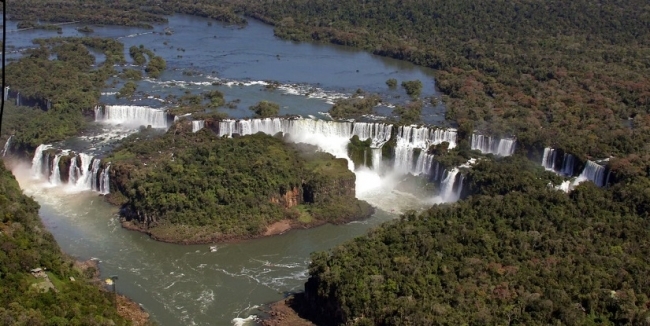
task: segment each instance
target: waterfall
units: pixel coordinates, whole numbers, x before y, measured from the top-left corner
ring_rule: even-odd
[[[450,171],[445,170],[443,174],[443,178],[441,182],[440,187],[439,197],[441,197],[444,202],[454,202],[461,198],[460,197],[462,190],[462,185],[464,178],[461,174],[458,178],[459,169],[454,168]],[[459,185],[456,181],[460,181]]]
[[[43,164],[43,151],[44,151],[52,147],[51,145],[44,144],[40,144],[36,149],[32,162],[32,166],[31,171],[33,176],[37,177],[41,177],[43,172],[44,167]]]
[[[374,171],[380,172],[382,168],[382,149],[380,148],[371,148],[372,162],[372,167]]]
[[[411,171],[412,174],[417,175],[429,175],[431,172],[433,161],[434,156],[435,155],[422,152],[418,157],[418,158],[414,167]]]
[[[471,145],[471,150],[478,150],[485,154],[494,154],[498,156],[509,156],[513,154],[515,149],[516,142],[514,139],[510,139],[506,138],[497,140],[493,139],[493,137],[476,134],[472,134]]]
[[[70,161],[68,184],[75,185],[78,179],[78,178],[81,174],[79,167],[77,165],[77,160],[78,160],[77,156],[74,156]]]
[[[437,129],[430,129],[425,127],[407,126],[400,126],[397,131],[396,138],[394,169],[402,173],[423,174],[428,174],[432,163],[433,156],[426,153],[430,146],[439,144],[443,142],[449,142],[449,148],[456,147],[456,131],[452,129],[445,130]],[[418,162],[414,162],[415,152],[416,148],[420,150],[420,156],[418,156]],[[422,156],[422,161],[419,160]]]
[[[10,147],[10,143],[13,137],[13,135],[11,135],[7,140],[4,146],[2,153],[2,157],[5,157],[6,155],[9,151]]]
[[[81,166],[78,168],[76,181],[74,184],[75,187],[81,190],[92,190],[92,175],[90,167],[91,163],[96,160],[92,156],[84,153],[79,153],[79,157],[81,158]]]
[[[389,141],[391,137],[392,125],[388,124],[380,123],[372,123],[354,122],[352,128],[352,136],[357,135],[362,142],[368,139],[371,139],[371,148],[381,148],[383,144]]]
[[[547,170],[554,170],[556,155],[556,150],[551,148],[546,147],[548,148],[544,148],[544,150],[541,165]]]
[[[167,115],[165,111],[148,107],[127,105],[108,105],[104,107],[99,106],[95,108],[95,121],[113,124],[123,124],[133,126],[146,126],[150,125],[154,128],[167,128]]]
[[[393,125],[382,123],[374,123],[339,121],[332,121],[298,118],[264,118],[262,119],[232,120],[223,120],[219,122],[218,135],[230,137],[234,134],[248,135],[260,132],[271,135],[282,133],[288,136],[291,141],[307,143],[318,146],[322,150],[331,154],[336,157],[349,159],[346,148],[350,138],[356,135],[362,141],[371,139],[371,149],[379,149],[392,138]],[[395,151],[394,170],[404,173],[422,174],[428,172],[431,165],[431,156],[424,155],[421,162],[417,162],[415,151],[419,150],[424,154],[431,145],[435,145],[445,142],[449,142],[449,148],[456,147],[456,130],[411,126],[400,126],[397,131]],[[377,169],[381,163],[381,151],[372,150],[373,169]],[[353,162],[348,163],[353,170]]]
[[[9,96],[10,87],[6,86],[4,89],[4,100],[7,101]]]
[[[16,106],[20,106],[21,101],[20,96],[20,92],[18,92],[16,96]]]
[[[100,175],[99,182],[99,188],[97,189],[100,193],[105,195],[110,193],[110,181],[109,177],[110,163],[107,164],[107,165],[102,171]]]
[[[605,186],[605,179],[606,175],[605,174],[606,168],[592,161],[588,160],[583,170],[576,180],[574,181],[574,185],[576,185],[583,181],[588,180],[593,182],[599,187]]]
[[[99,191],[98,175],[101,161],[100,160],[100,159],[93,158],[89,175],[90,175],[89,185],[89,189],[92,190]]]
[[[60,158],[65,155],[67,155],[67,153],[63,152],[64,153],[60,153],[56,154],[54,159],[52,163],[52,172],[49,178],[49,182],[54,185],[60,185],[61,183],[60,170],[59,166]]]
[[[200,130],[204,128],[205,122],[204,120],[194,120],[196,121],[192,121],[192,132],[195,133]]]
[[[85,153],[73,153],[68,170],[68,178],[67,185],[81,191],[86,190],[90,190],[97,191],[103,194],[109,194],[109,181],[110,162],[104,169],[100,169],[101,160]],[[32,161],[31,174],[39,178],[45,176],[50,184],[57,186],[62,185],[60,169],[59,165],[61,157],[70,155],[70,150],[63,150],[56,154],[51,163],[48,157],[44,152],[53,146],[44,144],[37,147]],[[51,164],[51,174],[50,171],[50,162]]]
[[[574,159],[573,155],[566,153],[565,153],[563,158],[562,169],[560,173],[565,176],[573,176],[574,172]]]

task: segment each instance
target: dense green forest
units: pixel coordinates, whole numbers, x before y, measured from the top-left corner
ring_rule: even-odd
[[[10,171],[0,164],[0,249],[0,310],[0,323],[4,325],[126,325],[131,324],[119,316],[112,300],[112,293],[101,290],[98,286],[89,282],[94,273],[92,269],[84,271],[76,267],[71,259],[63,255],[51,234],[45,229],[38,215],[39,205],[32,199],[24,195]],[[38,267],[45,268],[47,278],[37,278],[30,274],[30,270]]]
[[[591,183],[584,183],[568,195],[546,185],[557,177],[522,157],[511,157],[502,162],[483,160],[468,173],[474,196],[452,205],[434,207],[421,213],[411,212],[404,214],[400,220],[371,230],[368,235],[336,247],[332,251],[313,254],[306,290],[309,308],[323,324],[368,325],[431,325],[492,324],[538,325],[557,324],[580,325],[646,325],[650,316],[650,291],[648,258],[650,254],[650,183],[617,186],[603,192]]]
[[[339,223],[370,216],[372,210],[368,204],[354,197],[355,175],[347,169],[347,162],[324,153],[316,153],[315,149],[307,146],[286,144],[282,139],[262,134],[232,138],[219,138],[207,127],[193,134],[188,121],[173,125],[163,136],[147,130],[126,139],[105,161],[111,163],[111,202],[123,205],[128,222],[160,240],[185,243],[222,241],[234,238],[254,237],[263,234],[270,224],[287,218],[297,226],[309,226],[326,222]]]
[[[55,1],[47,0],[8,0],[9,18],[13,20],[30,21],[69,22],[75,21],[88,24],[117,25],[145,27],[152,28],[152,24],[167,22],[165,15],[170,15],[174,13],[182,13],[209,18],[228,23],[244,25],[247,21],[236,14],[222,2],[206,1],[165,1],[143,0],[117,1],[88,0],[81,2],[74,0]]]

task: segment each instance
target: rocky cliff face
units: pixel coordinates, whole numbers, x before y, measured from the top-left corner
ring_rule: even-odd
[[[271,202],[277,204],[281,205],[285,208],[289,208],[294,207],[302,203],[303,203],[303,189],[300,187],[294,187],[286,191],[282,195],[278,196],[274,196],[271,198]]]

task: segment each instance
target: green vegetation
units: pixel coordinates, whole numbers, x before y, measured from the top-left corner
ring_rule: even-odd
[[[355,169],[365,166],[366,167],[372,167],[372,154],[370,146],[372,141],[371,139],[367,139],[362,142],[356,134],[350,139],[350,143],[347,145],[348,155],[355,165]]]
[[[401,86],[405,89],[407,94],[412,97],[415,98],[419,97],[423,86],[421,81],[419,80],[416,80],[412,81],[402,81]]]
[[[118,92],[115,97],[122,98],[129,98],[133,96],[137,88],[137,84],[136,84],[132,81],[128,81]]]
[[[393,78],[391,78],[387,80],[386,83],[389,88],[393,89],[397,87],[397,80]]]
[[[139,70],[125,68],[120,76],[120,77],[124,79],[127,79],[135,81],[140,81],[142,78],[142,72]]]
[[[152,56],[154,57],[150,57],[150,59],[145,69],[148,75],[152,78],[158,78],[166,68],[166,64],[165,60],[158,56]]]
[[[17,29],[21,30],[24,29],[37,29],[48,30],[52,30],[56,31],[60,33],[62,32],[62,28],[60,26],[49,24],[39,24],[35,22],[29,21],[22,21],[17,24]]]
[[[256,117],[263,117],[261,118],[268,117],[277,116],[279,112],[280,108],[278,104],[273,102],[265,101],[261,101],[253,106],[248,108],[255,113]]]
[[[0,248],[0,287],[2,291],[0,298],[0,319],[4,325],[129,325],[130,323],[119,316],[111,300],[112,293],[100,290],[99,286],[90,283],[89,275],[94,275],[93,268],[84,272],[75,266],[71,259],[63,255],[53,237],[45,228],[38,215],[39,206],[34,200],[24,195],[10,172],[0,163]],[[38,279],[30,274],[30,270],[38,267],[45,268],[48,277]]]
[[[483,160],[469,172],[470,184],[475,195],[464,201],[451,205],[437,206],[419,214],[414,212],[405,213],[399,221],[389,223],[330,251],[313,254],[309,280],[306,285],[308,307],[325,324],[358,325],[503,324],[540,325],[555,324],[644,324],[649,316],[650,286],[646,279],[650,269],[647,258],[650,253],[650,194],[647,180],[627,185],[618,184],[605,192],[590,183],[582,184],[568,196],[547,186],[549,182],[558,182],[557,177],[524,158],[512,157],[500,162]],[[629,194],[643,188],[647,189],[630,199]]]
[[[424,106],[423,102],[418,100],[419,101],[414,101],[409,103],[404,106],[399,105],[394,108],[393,113],[399,116],[399,123],[406,125],[413,124],[417,123],[421,121],[421,116],[422,110]]]
[[[88,24],[116,25],[152,28],[151,24],[167,23],[166,15],[177,13],[182,13],[214,19],[226,23],[243,25],[247,22],[237,14],[225,3],[215,3],[211,1],[200,1],[188,3],[181,1],[170,1],[158,2],[147,0],[133,0],[126,2],[108,2],[100,0],[87,0],[82,3],[74,1],[30,0],[12,0],[7,6],[12,19],[21,20],[56,22],[66,22],[77,21]]]
[[[203,94],[204,98],[209,100],[212,107],[219,107],[224,105],[225,103],[224,94],[221,92],[217,90],[212,90],[214,91],[210,91]]]
[[[140,45],[140,47],[132,46],[129,49],[129,54],[131,58],[132,58],[135,65],[144,65],[147,61],[146,57],[145,56],[145,50],[143,45]]]
[[[338,99],[329,111],[332,118],[339,119],[359,118],[364,115],[368,115],[373,113],[373,108],[381,102],[381,98],[377,95],[367,95],[363,96],[359,92],[351,98],[345,99]]]
[[[20,153],[29,153],[40,144],[58,141],[77,134],[84,128],[86,120],[84,114],[90,115],[100,96],[100,90],[111,75],[116,74],[113,65],[125,62],[122,43],[109,39],[83,37],[85,38],[58,38],[33,40],[38,48],[27,51],[24,57],[7,65],[7,80],[12,92],[20,92],[22,103],[36,103],[37,108],[16,107],[8,104],[4,116],[3,135],[15,134],[14,146]],[[100,51],[106,56],[105,62],[97,68],[92,67],[95,60],[89,49]],[[55,58],[50,60],[52,54]]]
[[[85,33],[93,33],[94,31],[94,29],[93,29],[87,25],[83,27],[76,29],[80,32]]]
[[[109,195],[112,202],[123,205],[130,213],[126,217],[131,226],[147,232],[159,240],[185,243],[214,242],[237,238],[255,237],[263,234],[269,224],[285,219],[306,221],[305,208],[316,224],[327,222],[338,223],[369,216],[371,212],[369,205],[354,198],[355,176],[347,167],[347,162],[324,153],[314,153],[315,149],[310,147],[287,145],[280,139],[261,134],[229,139],[217,137],[207,128],[193,134],[188,122],[174,124],[166,134],[159,136],[146,132],[125,139],[120,147],[105,160],[111,162],[111,189],[117,189]],[[302,211],[295,207],[303,203]]]

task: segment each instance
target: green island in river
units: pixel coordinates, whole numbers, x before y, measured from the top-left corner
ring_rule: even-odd
[[[253,135],[231,138],[220,138],[207,127],[193,134],[189,121],[175,123],[164,135],[147,134],[146,130],[122,141],[122,145],[104,160],[111,163],[111,188],[117,190],[108,195],[108,201],[123,207],[123,226],[148,233],[156,240],[180,243],[211,243],[277,234],[292,228],[302,228],[328,223],[343,223],[369,217],[375,210],[367,203],[355,198],[355,174],[348,169],[347,159],[335,159],[331,154],[316,151],[315,146],[285,143],[279,135],[275,137],[260,133]]]
[[[180,12],[245,25],[244,15],[274,25],[276,36],[295,41],[320,41],[350,46],[436,69],[436,77],[448,114],[464,137],[475,130],[498,136],[513,135],[518,139],[515,155],[505,158],[482,157],[467,173],[468,197],[454,204],[434,206],[421,212],[412,211],[330,251],[312,254],[305,291],[286,301],[302,317],[327,325],[468,325],[491,324],[526,325],[650,325],[650,313],[650,127],[650,7],[643,1],[460,1],[444,0],[427,2],[298,0],[155,2],[143,0],[111,3],[87,0],[81,8],[75,1],[9,0],[13,18],[30,22],[38,21],[96,23],[146,27],[165,20],[164,15]],[[347,169],[347,163],[306,146],[285,144],[281,136],[257,135],[229,138],[217,138],[208,126],[195,134],[186,122],[176,123],[162,136],[146,128],[128,138],[103,161],[111,164],[111,194],[106,199],[123,208],[123,225],[148,233],[157,240],[185,243],[204,243],[256,237],[274,233],[273,226],[306,227],[328,222],[340,223],[370,215],[372,207],[354,197],[354,174]],[[115,71],[113,64],[124,62],[122,44],[93,38],[37,40],[38,47],[7,67],[7,78],[26,96],[51,105],[52,110],[23,111],[9,104],[2,139],[14,134],[14,153],[28,158],[37,146],[81,133],[87,113],[98,103],[99,90]],[[8,172],[1,168],[3,190],[0,196],[2,215],[1,287],[20,290],[3,293],[0,314],[5,318],[49,319],[59,323],[100,324],[107,320],[125,324],[96,288],[76,291],[87,283],[66,281],[67,276],[82,277],[62,255],[38,221],[36,203],[24,196]],[[554,188],[563,180],[538,164],[545,147],[560,149],[582,161],[601,158],[612,174],[608,187],[599,188],[591,183],[582,183],[567,194]],[[31,296],[26,272],[37,265],[49,268],[52,279],[64,282],[55,300],[65,303],[62,309],[53,308],[54,294]],[[340,100],[332,111],[336,117],[367,113],[376,100]],[[463,137],[453,155],[439,155],[450,167],[469,157],[467,138]],[[97,70],[87,68],[93,59],[85,47],[100,49],[108,58]],[[397,111],[411,123],[422,102],[415,101]],[[352,145],[356,163],[363,160],[365,144],[356,139]],[[76,78],[40,78],[59,71]],[[165,66],[157,58],[150,70],[155,75]],[[283,325],[283,321],[270,318],[265,325]],[[144,58],[144,50],[135,48],[132,55]],[[127,97],[135,89],[126,86],[122,94]],[[216,93],[214,103],[221,105],[224,99]],[[136,80],[142,73],[124,73]],[[26,119],[32,111],[38,119]],[[75,301],[94,304],[75,306]],[[48,60],[53,52],[59,60]]]

